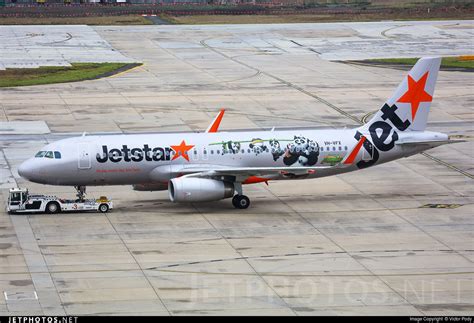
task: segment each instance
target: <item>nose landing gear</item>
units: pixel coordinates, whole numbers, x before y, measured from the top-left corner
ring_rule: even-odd
[[[75,190],[76,188],[77,193],[76,195],[78,199],[78,202],[83,202],[85,200],[86,190],[86,186],[74,186]]]

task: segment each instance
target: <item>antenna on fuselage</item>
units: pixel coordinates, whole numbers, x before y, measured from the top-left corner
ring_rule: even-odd
[[[84,131],[82,135],[82,137],[85,137],[86,136],[86,132]]]
[[[275,130],[275,126],[274,125],[270,131],[273,132]]]

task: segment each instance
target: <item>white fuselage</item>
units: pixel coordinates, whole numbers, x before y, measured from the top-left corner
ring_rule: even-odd
[[[77,137],[57,141],[46,146],[41,150],[46,151],[60,152],[61,158],[31,158],[21,165],[18,173],[34,182],[56,185],[156,185],[164,189],[171,178],[179,176],[179,169],[200,166],[212,168],[227,167],[295,167],[328,166],[336,164],[349,154],[357,143],[355,136],[356,129],[342,129],[338,130],[301,130],[203,133],[147,134],[87,136]],[[322,169],[303,176],[290,176],[286,174],[263,176],[260,181],[267,179],[277,180],[282,179],[313,178],[327,176],[359,169],[356,162],[371,159],[371,152],[367,149],[360,149],[353,164],[346,168]],[[406,148],[395,145],[391,150],[379,154],[376,164],[411,155],[432,147],[423,146]],[[434,133],[426,132],[413,133],[409,135],[432,139]],[[248,183],[257,181],[249,179]]]

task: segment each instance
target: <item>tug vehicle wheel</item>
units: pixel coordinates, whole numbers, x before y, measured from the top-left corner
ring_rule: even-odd
[[[100,204],[98,210],[102,213],[107,213],[109,209],[109,206],[108,205],[103,203],[104,204]]]
[[[51,214],[55,214],[60,212],[61,211],[60,206],[57,202],[49,202],[46,206],[46,213]]]

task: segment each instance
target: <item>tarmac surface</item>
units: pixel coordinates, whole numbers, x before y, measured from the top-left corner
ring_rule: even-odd
[[[249,185],[243,189],[253,202],[249,210],[234,210],[229,200],[191,205],[170,203],[166,192],[134,192],[130,186],[88,187],[88,197],[109,196],[116,206],[109,214],[9,215],[0,210],[0,315],[59,315],[102,314],[135,315],[241,314],[252,315],[474,315],[474,226],[473,131],[474,73],[442,71],[439,76],[427,129],[464,137],[467,142],[439,147],[419,155],[353,173],[313,180]],[[203,131],[221,107],[228,108],[220,130],[355,126],[383,104],[407,72],[400,70],[330,61],[379,56],[389,52],[391,57],[407,56],[472,54],[473,21],[219,26],[92,27],[94,31],[123,56],[145,64],[117,76],[85,82],[0,89],[0,209],[4,209],[8,188],[18,185],[36,193],[74,197],[74,188],[30,184],[17,175],[17,166],[48,142],[77,134],[188,131]]]
[[[69,26],[54,25],[48,26],[27,25],[21,26],[5,26],[0,25],[0,71],[9,68],[36,68],[42,66],[70,66],[71,63],[86,63],[90,62],[97,63],[107,62],[130,63],[134,63],[135,61],[122,55],[120,52],[116,51],[90,27],[85,25]]]

